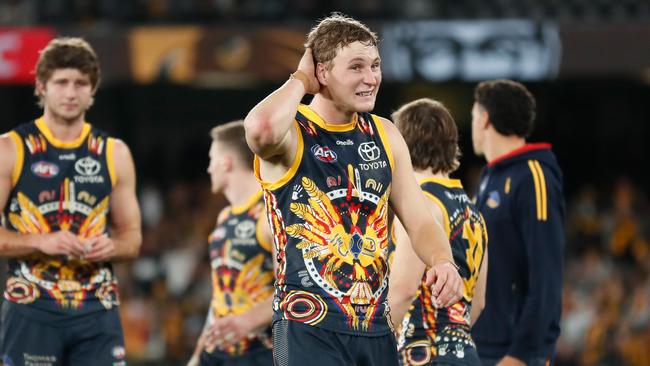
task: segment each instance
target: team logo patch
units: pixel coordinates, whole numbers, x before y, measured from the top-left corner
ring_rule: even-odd
[[[337,161],[337,154],[327,146],[322,146],[318,144],[312,146],[311,151],[314,156],[319,160],[323,162],[332,163]]]
[[[59,172],[59,167],[55,164],[50,162],[42,161],[32,163],[31,167],[31,171],[36,175],[43,178],[51,178],[56,176]]]
[[[493,209],[497,208],[500,204],[500,196],[498,192],[499,191],[494,191],[490,192],[487,201],[488,208],[489,207]]]
[[[13,366],[15,365],[13,361],[9,355],[2,355],[2,365],[5,366]]]
[[[380,156],[381,150],[376,146],[375,142],[371,141],[372,142],[367,142],[360,144],[358,148],[358,152],[360,156],[364,161],[369,162],[377,160]]]
[[[75,164],[75,169],[78,174],[85,176],[93,176],[97,174],[101,168],[101,164],[97,161],[89,157],[85,157],[78,160]]]

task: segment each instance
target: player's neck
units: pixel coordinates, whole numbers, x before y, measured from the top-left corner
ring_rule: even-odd
[[[494,161],[496,159],[524,146],[526,142],[524,138],[517,136],[506,136],[494,133],[490,138],[486,139],[484,153],[485,151],[485,157],[488,162]]]
[[[310,106],[327,124],[338,125],[350,123],[354,118],[355,112],[341,110],[331,99],[320,93],[315,95],[310,105]]]
[[[229,203],[233,206],[240,206],[247,203],[250,198],[257,192],[261,190],[260,184],[256,179],[253,173],[254,172],[244,171],[233,174],[230,178],[229,183],[225,188],[223,192]]]
[[[53,137],[60,141],[66,142],[67,141],[73,141],[81,135],[84,126],[85,114],[80,115],[79,117],[73,120],[67,120],[60,117],[46,109],[45,108],[43,117],[45,124],[50,131]]]
[[[414,170],[414,174],[417,181],[419,182],[425,179],[435,178],[444,179],[449,179],[449,175],[441,172],[435,173],[432,172],[431,168],[424,170],[417,170],[419,169]]]

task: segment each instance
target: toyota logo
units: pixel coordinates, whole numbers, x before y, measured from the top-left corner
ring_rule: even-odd
[[[80,175],[87,176],[93,176],[100,172],[101,164],[97,161],[90,157],[86,157],[78,160],[75,164],[75,169]]]
[[[369,162],[376,160],[380,157],[381,150],[375,144],[375,143],[371,141],[372,142],[367,142],[360,144],[358,148],[358,152],[361,157],[364,161]]]

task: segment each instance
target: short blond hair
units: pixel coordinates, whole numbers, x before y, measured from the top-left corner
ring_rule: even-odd
[[[254,155],[248,146],[245,136],[244,120],[237,120],[219,125],[211,129],[210,134],[213,140],[223,145],[227,149],[233,151],[246,166],[252,169]]]
[[[317,25],[312,28],[307,37],[305,47],[311,48],[315,61],[318,63],[328,64],[335,58],[339,50],[348,45],[357,41],[367,45],[371,45],[377,47],[379,42],[377,35],[373,32],[364,24],[352,18],[340,13],[333,13],[333,14],[319,21]]]

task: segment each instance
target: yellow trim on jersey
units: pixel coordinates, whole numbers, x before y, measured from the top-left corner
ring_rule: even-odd
[[[439,206],[443,214],[444,219],[445,231],[447,235],[448,239],[451,233],[450,222],[447,210],[444,204],[435,196],[428,192],[424,191],[423,192],[425,195]]]
[[[89,133],[91,129],[91,125],[85,122],[84,122],[81,133],[79,137],[72,141],[61,141],[55,138],[47,125],[44,120],[44,117],[39,117],[35,122],[37,127],[40,131],[54,147],[59,148],[76,148],[80,146],[86,138]]]
[[[547,221],[547,199],[546,184],[544,174],[538,161],[534,160],[529,160],[528,163],[530,169],[533,176],[534,186],[535,190],[537,219],[540,221]]]
[[[255,154],[254,161],[254,172],[255,176],[260,183],[264,189],[270,190],[274,190],[279,188],[286,184],[295,174],[300,166],[301,162],[303,156],[304,144],[302,133],[300,128],[297,122],[294,122],[294,126],[295,126],[298,137],[298,144],[295,157],[291,166],[280,179],[275,182],[270,182],[264,181],[261,177],[259,157]]]
[[[231,206],[230,209],[230,213],[234,215],[238,215],[243,213],[253,207],[255,203],[257,203],[261,197],[263,193],[261,190],[256,192],[243,204],[238,206]]]
[[[265,250],[270,253],[272,252],[272,243],[265,240],[264,235],[263,237],[262,232],[261,225],[265,225],[266,216],[264,215],[260,215],[260,217],[257,221],[256,226],[256,238],[261,247]]]
[[[428,182],[436,183],[448,188],[463,188],[461,181],[457,179],[445,178],[433,177],[429,177],[423,179],[418,182],[420,186],[421,185]]]
[[[117,182],[117,178],[115,170],[114,160],[114,149],[115,139],[108,137],[106,145],[106,158],[109,175],[112,185],[114,188]]]
[[[12,172],[11,181],[11,188],[15,187],[21,175],[24,162],[24,148],[22,140],[19,134],[14,131],[8,132],[8,136],[14,140],[15,145],[16,157],[14,165]]]
[[[377,130],[379,134],[380,138],[388,156],[390,165],[392,170],[394,170],[394,159],[392,151],[390,144],[390,140],[388,138],[386,134],[383,125],[383,121],[379,117],[375,115],[371,115],[376,126],[377,126]]]
[[[302,114],[308,119],[322,128],[328,131],[333,132],[344,132],[353,130],[356,126],[358,119],[358,115],[359,114],[355,113],[352,121],[344,124],[329,124],[320,116],[308,105],[300,104],[298,107],[298,111]]]

